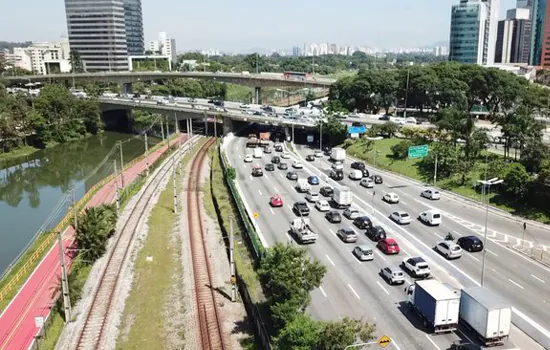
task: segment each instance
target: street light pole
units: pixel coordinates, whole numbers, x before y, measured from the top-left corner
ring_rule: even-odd
[[[488,193],[490,193],[490,186],[495,185],[502,183],[503,179],[493,178],[489,180],[479,180],[477,181],[483,184],[483,190],[482,188],[483,195],[486,199],[486,204],[485,227],[484,231],[483,252],[482,260],[481,281],[481,286],[485,285],[484,284],[484,278],[485,264],[487,248],[486,246],[487,240],[488,226],[489,200]]]
[[[410,70],[407,70],[406,90],[405,99],[404,114],[404,118],[406,118],[408,101],[408,94],[409,86]]]
[[[321,122],[320,125],[320,141],[319,146],[320,144],[319,148],[321,152],[322,150],[322,137],[323,135],[322,130],[323,122]]]
[[[438,155],[436,152],[435,157],[435,164],[434,175],[433,179],[434,187],[436,186],[437,180],[438,161]]]

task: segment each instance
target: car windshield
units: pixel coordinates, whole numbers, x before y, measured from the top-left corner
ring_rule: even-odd
[[[408,217],[410,216],[406,213],[400,213],[399,215],[404,218],[407,217]]]
[[[461,248],[460,247],[455,245],[456,246],[452,246],[451,249],[453,251],[459,251]]]
[[[356,233],[353,230],[349,229],[344,229],[343,232],[345,235],[353,235]]]

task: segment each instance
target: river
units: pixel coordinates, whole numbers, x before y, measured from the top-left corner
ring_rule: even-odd
[[[117,167],[120,167],[120,153],[116,145],[118,141],[122,141],[123,159],[125,164],[143,153],[145,147],[143,138],[133,135],[111,132],[106,132],[77,141],[48,148],[20,158],[0,161],[0,276],[43,226],[46,230],[53,228],[64,215],[72,199],[70,195],[66,201],[65,193],[71,193],[71,189],[75,188],[76,201],[82,198],[86,191],[99,181],[113,172],[113,160],[117,159]],[[150,137],[148,141],[150,147],[160,141]],[[109,156],[103,166],[99,166],[108,154]]]

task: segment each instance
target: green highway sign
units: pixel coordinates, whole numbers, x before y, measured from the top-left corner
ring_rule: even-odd
[[[408,152],[408,158],[413,159],[426,157],[428,154],[428,149],[429,151],[428,145],[419,145],[417,146],[413,146],[409,147]]]

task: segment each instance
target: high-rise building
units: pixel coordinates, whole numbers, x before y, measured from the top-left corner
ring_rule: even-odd
[[[10,64],[16,67],[27,70],[35,74],[42,75],[52,73],[65,73],[70,72],[69,53],[69,48],[68,41],[66,39],[58,43],[42,42],[33,42],[29,47],[13,47],[13,55],[10,55]]]
[[[297,46],[294,46],[292,50],[292,55],[296,57],[297,56],[301,56],[303,52],[301,48]]]
[[[515,8],[507,11],[507,19],[499,21],[498,28],[495,58],[495,63],[528,63],[531,37],[531,29],[530,10],[527,8]]]
[[[124,0],[124,14],[126,31],[126,35],[128,55],[134,56],[135,55],[144,55],[144,42],[143,21],[141,0]]]
[[[157,55],[166,56],[170,58],[171,62],[176,62],[177,60],[176,43],[175,39],[167,38],[166,32],[160,32],[159,35],[158,40],[154,41],[150,41],[147,50],[153,55]]]
[[[494,62],[496,44],[497,30],[499,17],[500,7],[500,0],[480,0],[487,4],[488,14],[488,20],[485,25],[486,25],[486,40],[485,44],[487,52],[486,60],[485,64],[493,64]]]
[[[141,0],[65,0],[65,6],[70,46],[72,50],[77,51],[80,55],[84,69],[88,71],[128,71],[128,52],[143,54],[143,30],[141,8]]]
[[[494,59],[488,60],[489,47],[490,35],[489,37],[490,25],[488,24],[490,17],[489,9],[486,1],[478,0],[461,0],[459,5],[452,5],[451,16],[450,45],[449,60],[467,63],[486,64]]]
[[[529,64],[532,65],[537,66],[541,64],[541,60],[543,49],[543,39],[545,31],[545,26],[547,6],[547,0],[532,0],[531,9],[532,33],[531,38],[530,49],[530,53]]]

